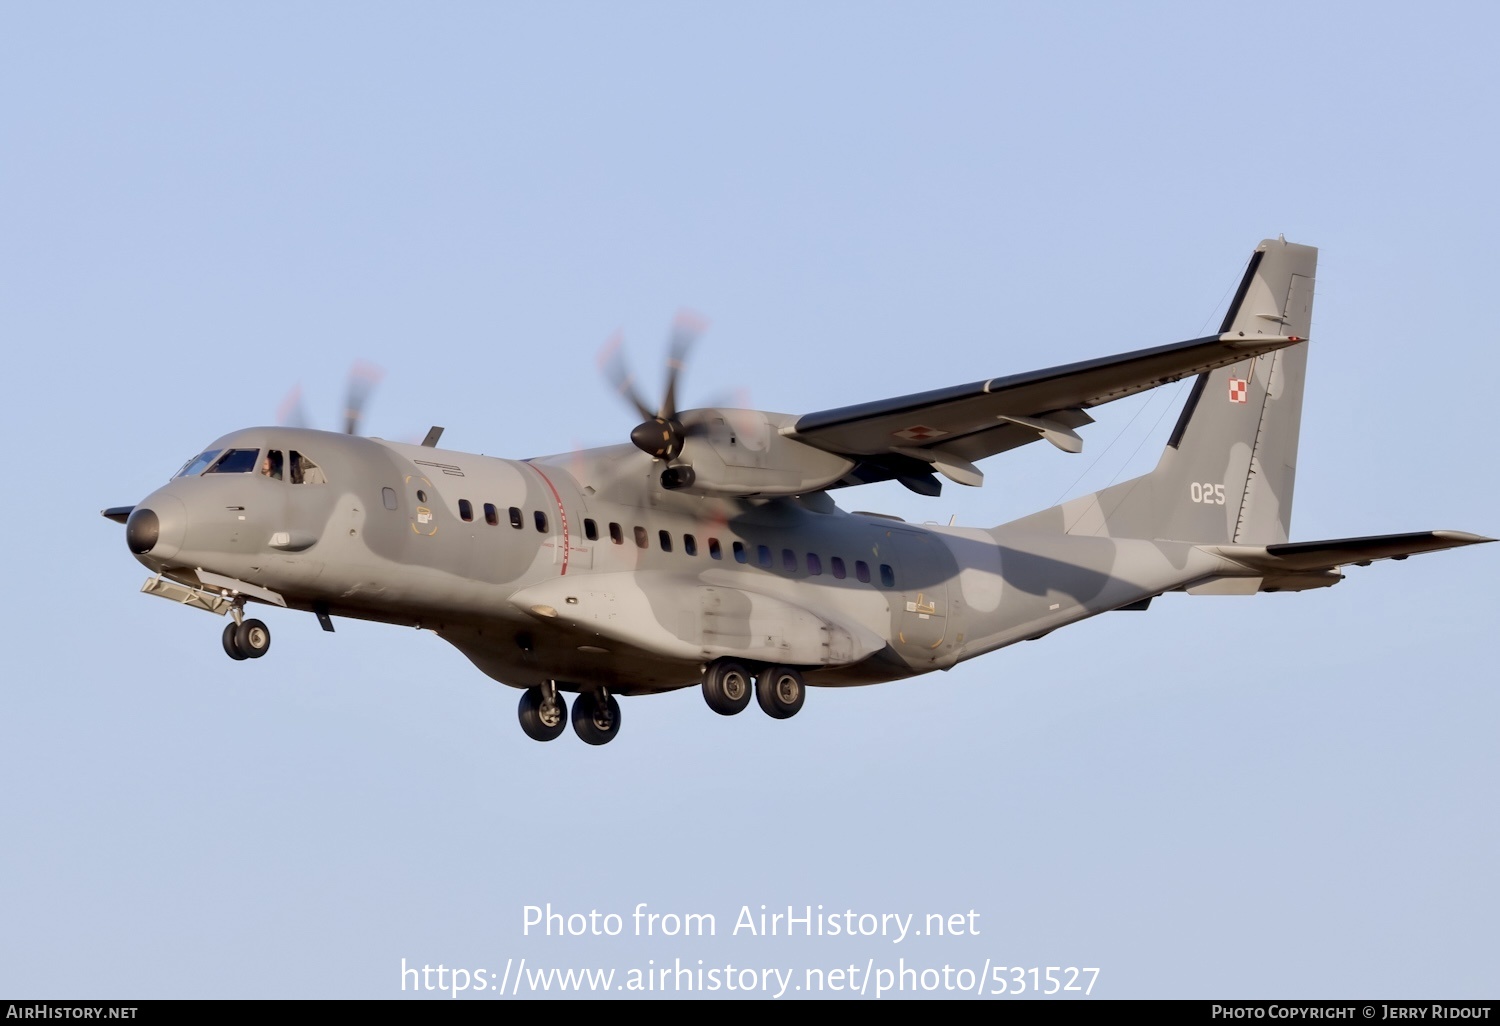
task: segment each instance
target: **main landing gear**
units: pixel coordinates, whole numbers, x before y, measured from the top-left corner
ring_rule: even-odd
[[[709,664],[703,680],[703,695],[710,708],[723,716],[735,715],[747,707],[752,691],[752,672],[745,664],[729,659],[718,659]],[[788,719],[802,708],[806,694],[805,683],[799,671],[790,666],[761,667],[754,675],[754,694],[763,711],[775,719]]]
[[[754,689],[753,679],[749,670],[742,663],[720,658],[709,665],[703,680],[703,695],[710,708],[721,715],[728,716],[737,714],[747,707]]]
[[[554,681],[543,686],[526,689],[521,696],[518,714],[522,730],[535,741],[551,741],[561,735],[568,720],[567,706]],[[614,739],[619,733],[621,714],[618,700],[605,689],[581,692],[574,701],[572,719],[574,730],[580,739],[591,745],[603,745]]]
[[[593,692],[582,692],[574,702],[572,720],[575,733],[585,742],[595,746],[606,744],[618,734],[620,723],[620,709],[617,699],[603,689]]]
[[[270,649],[271,635],[268,626],[261,620],[244,618],[242,605],[236,604],[230,610],[233,619],[224,629],[221,640],[225,653],[232,659],[237,661],[260,658]]]

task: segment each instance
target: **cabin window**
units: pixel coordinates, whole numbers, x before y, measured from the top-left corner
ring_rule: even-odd
[[[697,552],[697,544],[695,536],[691,534],[685,534],[683,537],[683,550],[685,555],[692,556],[696,556]]]
[[[734,557],[737,562],[743,564],[747,563],[747,555],[743,543],[737,540],[733,542],[732,547]]]
[[[816,554],[810,552],[806,554],[806,565],[808,573],[815,576],[822,574],[821,558]]]
[[[623,534],[621,525],[612,521],[609,525],[609,534],[612,544],[623,545]]]
[[[304,455],[294,450],[289,453],[290,475],[290,482],[294,484],[327,484],[327,478],[321,467]]]
[[[548,529],[548,519],[546,513],[540,510],[536,510],[533,517],[536,530],[541,533],[546,533]]]
[[[879,569],[880,571],[880,578],[882,586],[889,588],[895,588],[895,577],[893,569],[889,564],[881,564]]]
[[[831,558],[831,575],[837,579],[845,579],[847,575],[844,559],[836,556]]]
[[[224,455],[206,473],[253,473],[257,468],[258,449],[231,449],[225,451]]]
[[[398,502],[395,490],[388,486],[382,488],[382,499],[384,507],[389,510],[396,510],[398,507]]]
[[[462,520],[466,522],[472,522],[473,518],[473,508],[471,502],[466,499],[460,499],[458,502],[459,513]]]
[[[598,532],[597,523],[592,519],[584,519],[585,536],[589,540],[598,540]]]
[[[637,525],[633,530],[635,543],[638,548],[643,550],[648,548],[649,540],[648,532],[644,527]]]
[[[658,534],[661,551],[668,552],[672,552],[672,539],[669,531],[662,529]]]
[[[772,555],[769,546],[761,544],[757,546],[757,558],[759,566],[769,569],[772,565]]]
[[[521,529],[523,525],[522,511],[517,507],[511,506],[508,511],[509,522],[512,527],[516,529]]]
[[[869,583],[871,579],[869,567],[865,561],[860,560],[855,563],[857,579],[862,583]]]
[[[796,555],[791,549],[782,549],[782,562],[783,570],[790,573],[796,573],[798,567],[798,563]]]
[[[417,500],[421,503],[426,503],[428,499],[426,492],[420,489],[416,493]]]
[[[710,537],[708,541],[708,548],[710,557],[715,560],[722,560],[722,549],[718,538]]]
[[[485,520],[488,525],[493,526],[497,526],[499,522],[497,507],[491,503],[484,503],[484,507]]]

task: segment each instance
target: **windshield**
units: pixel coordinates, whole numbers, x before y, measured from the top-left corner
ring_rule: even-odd
[[[194,476],[201,473],[224,450],[214,449],[202,453],[185,463],[179,471],[173,477]]]
[[[257,469],[257,457],[259,453],[259,449],[230,449],[225,451],[223,457],[206,472],[209,473],[251,473]]]

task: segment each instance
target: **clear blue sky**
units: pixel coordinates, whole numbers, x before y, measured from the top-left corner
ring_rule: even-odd
[[[1497,14],[1487,5],[856,4],[9,4],[0,9],[0,339],[7,357],[9,583],[0,599],[0,995],[35,997],[395,997],[407,965],[634,968],[673,963],[761,968],[1093,966],[1101,997],[1494,997],[1498,983],[1497,545],[1374,566],[1323,592],[1243,598],[1164,597],[1146,614],[1112,614],[928,678],[812,695],[794,721],[713,716],[696,691],[624,701],[624,733],[607,748],[529,742],[515,724],[516,698],[430,634],[274,612],[271,656],[235,665],[219,651],[219,621],[136,593],[145,575],[100,507],[136,502],[218,434],[269,420],[299,381],[313,419],[336,426],[348,366],[363,358],[386,370],[365,428],[401,439],[443,423],[451,447],[519,458],[623,440],[634,420],[596,374],[595,351],[618,327],[638,368],[654,375],[672,315],[686,306],[711,321],[685,382],[690,403],[744,390],[756,406],[795,414],[1190,338],[1216,324],[1254,244],[1276,234],[1322,248],[1293,535],[1301,540],[1443,527],[1500,534],[1494,450]],[[1183,395],[1177,386],[1104,410],[1076,458],[1039,445],[986,463],[988,486],[929,499],[882,487],[837,496],[844,507],[986,526],[1150,468]],[[908,939],[730,937],[741,906],[907,914],[977,912],[978,936]],[[714,914],[715,938],[546,938],[522,933],[525,906]]]

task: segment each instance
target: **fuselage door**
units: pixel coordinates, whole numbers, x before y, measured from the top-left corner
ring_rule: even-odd
[[[405,484],[410,512],[409,518],[412,534],[421,537],[429,537],[437,534],[438,524],[436,513],[437,497],[433,491],[431,483],[427,478],[416,475],[406,475]]]
[[[894,548],[896,586],[893,639],[904,655],[917,658],[935,656],[946,638],[949,614],[948,586],[953,560],[947,548],[931,536],[913,531],[890,530],[887,535]]]

